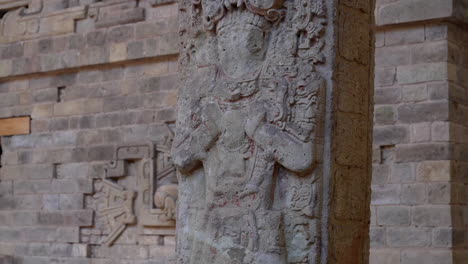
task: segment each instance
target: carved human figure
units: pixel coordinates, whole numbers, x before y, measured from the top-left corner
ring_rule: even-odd
[[[185,109],[179,118],[178,128],[173,148],[173,157],[182,177],[189,177],[197,170],[202,170],[204,186],[192,191],[203,192],[204,202],[194,215],[190,241],[178,246],[189,251],[180,255],[179,263],[202,263],[249,264],[259,263],[288,264],[284,231],[284,219],[277,187],[277,169],[281,167],[298,175],[311,170],[315,161],[313,134],[315,129],[317,106],[317,96],[323,84],[317,76],[314,86],[310,84],[310,73],[306,77],[291,74],[291,66],[275,75],[269,73],[272,67],[269,56],[273,49],[273,39],[283,18],[283,0],[231,1],[204,1],[194,4],[202,6],[204,23],[214,38],[217,61],[207,66],[215,72],[210,87],[192,87],[191,101],[182,101],[180,108]],[[190,217],[184,214],[178,217]]]

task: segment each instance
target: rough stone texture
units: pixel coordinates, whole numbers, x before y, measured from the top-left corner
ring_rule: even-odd
[[[400,264],[421,263],[444,263],[465,264],[468,250],[468,220],[466,195],[459,193],[467,190],[466,142],[467,122],[466,71],[468,55],[466,47],[468,32],[460,23],[466,22],[461,16],[466,10],[465,1],[415,0],[399,0],[395,1],[379,1],[376,10],[377,24],[386,26],[377,29],[376,56],[374,150],[374,162],[371,211],[376,215],[371,224],[371,251],[370,264],[391,263]]]
[[[31,116],[31,134],[1,137],[0,190],[0,263],[126,264],[175,263],[175,202],[178,198],[175,171],[169,156],[177,95],[178,13],[177,4],[166,2],[161,5],[149,0],[0,0],[0,117]]]
[[[176,134],[173,146],[173,159],[181,174],[179,199],[177,264],[219,263],[231,264],[238,263],[314,263],[368,263],[368,210],[370,179],[370,119],[369,112],[371,88],[370,84],[372,51],[370,45],[371,1],[289,1],[275,0],[249,1],[186,1],[179,1],[182,39],[181,68],[181,84]],[[326,115],[333,112],[333,118]]]

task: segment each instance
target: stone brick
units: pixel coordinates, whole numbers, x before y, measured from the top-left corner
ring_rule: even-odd
[[[439,18],[444,18],[452,16],[452,5],[451,1],[447,2],[446,0],[407,0],[403,1],[398,1],[382,6],[376,10],[376,24],[381,26],[384,25],[396,24],[409,22],[429,20]]]
[[[49,121],[49,130],[52,131],[67,130],[69,127],[69,119],[67,118],[55,118]]]
[[[84,207],[84,199],[83,194],[60,194],[59,197],[59,209],[62,210],[76,210],[83,209]]]
[[[0,197],[5,196],[11,196],[13,193],[13,181],[6,181],[2,180],[0,183]],[[1,175],[0,173],[0,179],[1,177],[2,179]]]
[[[93,31],[95,32],[90,32],[86,34],[86,41],[88,46],[102,46],[105,44],[106,40],[106,32],[104,31]]]
[[[385,226],[409,226],[411,222],[410,211],[410,207],[398,206],[382,206],[377,208],[377,221],[378,225]]]
[[[114,146],[99,146],[97,147],[93,147],[89,149],[88,155],[89,161],[96,161],[107,160],[111,160],[114,158],[115,148]]]
[[[21,43],[13,43],[15,44],[11,44],[1,49],[1,54],[0,58],[3,59],[9,59],[21,57],[24,55],[24,45]]]
[[[428,249],[422,250],[412,249],[414,250],[404,250],[401,254],[401,264],[422,264],[420,263],[429,264],[457,264],[452,262],[453,260],[451,251],[440,251],[432,249]]]
[[[450,204],[452,201],[451,197],[452,195],[452,185],[448,183],[432,183],[427,185],[428,190],[428,202],[432,204]]]
[[[434,228],[432,231],[432,243],[435,247],[448,248],[452,247],[463,246],[463,245],[465,241],[465,230],[461,229],[447,228]]]
[[[392,67],[389,67],[385,68],[376,68],[375,71],[375,86],[379,87],[386,86],[390,86],[394,84],[395,83],[396,75],[396,68]]]
[[[409,130],[407,126],[386,126],[384,127],[375,127],[374,130],[374,144],[377,145],[394,145],[398,144],[407,143],[409,142]]]
[[[15,180],[34,179],[52,179],[54,176],[54,166],[46,164],[47,165],[31,165],[9,166],[5,166],[1,167],[2,180],[7,179]]]
[[[440,42],[429,43],[425,43],[420,45],[416,45],[412,47],[413,50],[411,54],[411,58],[412,64],[434,63],[441,62],[447,62],[449,58],[448,59],[449,50],[448,45],[446,41],[438,41]]]
[[[405,104],[398,107],[398,120],[404,123],[412,123],[432,121],[437,121],[448,120],[449,116],[449,106],[448,102],[442,101],[434,102],[411,104]]]
[[[426,143],[422,144],[417,144],[401,145],[396,147],[396,162],[416,162],[434,160],[449,160],[452,155],[452,149],[450,144],[434,143]]]
[[[409,227],[393,227],[387,229],[387,242],[389,246],[396,247],[419,247],[428,246],[430,243],[430,233],[429,229],[425,228]]]
[[[426,40],[430,41],[446,39],[448,35],[448,26],[445,24],[441,24],[443,23],[439,24],[427,24],[425,27],[425,36]]]
[[[394,67],[398,66],[398,68],[403,65],[409,65],[411,62],[411,51],[408,47],[404,46],[395,46],[393,47],[388,47],[376,48],[375,53],[375,64],[379,67]]]
[[[374,104],[378,105],[381,104],[392,104],[399,103],[401,98],[401,89],[398,87],[391,87],[387,88],[380,88],[375,89],[374,94]]]
[[[413,208],[413,216],[412,223],[417,226],[426,227],[426,226],[431,227],[444,227],[452,225],[452,215],[450,205],[440,206],[418,206]]]
[[[115,43],[117,44],[112,44],[110,47],[110,56],[109,58],[110,62],[122,61],[127,59],[127,44],[125,43]]]
[[[48,211],[52,211],[59,210],[59,196],[58,194],[54,194],[46,195],[48,194],[44,195],[43,196],[43,208],[41,209]]]
[[[417,181],[428,181],[430,182],[437,181],[447,182],[451,180],[451,161],[447,160],[443,160],[439,161],[425,161],[417,164]]]
[[[93,222],[93,210],[81,210],[79,211],[68,211],[46,212],[39,212],[38,217],[38,225],[55,226],[91,226]]]
[[[448,122],[433,122],[431,126],[431,131],[432,141],[441,141],[448,142],[450,139],[450,123]]]
[[[372,264],[400,264],[400,252],[399,250],[389,249],[371,249],[370,252],[370,256],[369,263]]]
[[[424,184],[403,184],[401,188],[401,203],[407,205],[416,205],[425,204],[427,201],[426,185]]]
[[[395,121],[396,116],[395,115],[395,111],[394,107],[390,106],[382,106],[378,107],[374,107],[374,114],[375,124],[380,125],[386,125],[393,124]]]
[[[411,142],[416,143],[427,142],[431,140],[431,123],[418,123],[410,125],[411,137]]]
[[[372,187],[372,196],[371,200],[373,205],[385,205],[398,204],[400,203],[400,199],[401,187],[399,184],[387,184],[382,186],[374,185]]]
[[[393,166],[392,171],[388,180],[389,183],[409,183],[414,182],[415,178],[415,173],[414,164],[412,163],[394,163]]]
[[[134,27],[130,26],[120,26],[112,29],[108,32],[107,39],[108,42],[113,43],[125,42],[128,41],[134,37]]]
[[[103,109],[103,101],[99,99],[88,99],[86,100],[80,100],[70,101],[59,103],[54,105],[54,115],[58,116],[77,115],[93,113],[101,112]]]
[[[405,102],[418,102],[427,100],[428,98],[427,88],[426,85],[409,85],[411,86],[406,86],[401,89],[402,95],[402,101]]]
[[[418,43],[424,42],[425,38],[425,32],[424,28],[419,25],[410,26],[398,28],[390,29],[385,32],[385,45],[387,46],[396,45],[400,45]]]
[[[382,185],[386,183],[389,177],[390,172],[390,168],[389,165],[383,164],[375,164],[373,165],[372,176],[372,184],[375,185]]]
[[[86,84],[98,82],[102,81],[103,77],[103,74],[101,70],[87,70],[83,71],[80,71],[77,76],[78,80],[79,83],[83,83]]]
[[[142,41],[133,41],[128,44],[128,48],[127,50],[129,59],[136,59],[144,57],[144,42]]]
[[[397,82],[400,84],[411,84],[424,82],[448,80],[450,76],[449,75],[449,65],[446,63],[426,63],[422,64],[397,66]]]

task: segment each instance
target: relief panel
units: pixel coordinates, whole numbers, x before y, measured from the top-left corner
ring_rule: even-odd
[[[178,264],[212,263],[239,264],[270,263],[275,264],[298,263],[319,263],[320,258],[324,100],[327,86],[320,68],[324,61],[323,55],[325,22],[325,8],[322,1],[246,0],[211,1],[207,0],[180,0],[182,51],[180,59],[182,83],[180,90],[177,130],[172,152],[175,163],[181,174],[178,219]]]

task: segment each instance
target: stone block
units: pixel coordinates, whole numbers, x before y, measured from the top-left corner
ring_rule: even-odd
[[[0,168],[3,181],[9,179],[14,180],[37,179],[52,179],[54,176],[54,166],[51,164],[45,164],[43,165],[26,165],[8,166],[4,166]]]
[[[1,53],[0,56],[1,59],[10,59],[22,57],[24,54],[24,44],[22,43],[14,43],[6,46],[1,49],[0,50]]]
[[[425,27],[425,36],[426,40],[431,41],[447,39],[448,35],[448,27],[446,24],[440,23],[434,23],[432,24],[426,24]]]
[[[49,121],[49,130],[52,131],[56,131],[65,130],[69,129],[69,119],[67,118],[54,118]]]
[[[409,226],[411,222],[410,211],[410,207],[402,206],[382,206],[377,208],[377,224],[381,226]]]
[[[395,109],[393,106],[376,106],[374,109],[374,116],[375,124],[378,125],[389,125],[395,123],[396,120]]]
[[[411,44],[425,42],[425,28],[419,25],[411,26],[390,29],[385,32],[385,46],[400,45]]]
[[[428,63],[409,65],[397,66],[397,80],[398,84],[412,84],[425,82],[438,81],[448,80],[450,78],[449,73],[449,64],[443,62],[439,63]]]
[[[434,143],[426,143],[422,144],[415,144],[401,145],[396,147],[396,162],[417,162],[433,160],[447,160],[451,159],[452,153],[452,148],[450,144]]]
[[[423,122],[425,123],[418,123],[410,125],[411,137],[411,142],[414,143],[429,142],[431,139],[431,123],[427,122]]]
[[[89,161],[95,161],[110,160],[114,160],[115,146],[99,146],[97,147],[93,147],[89,149],[88,153],[88,157]]]
[[[447,160],[442,160],[440,161],[425,161],[417,164],[417,171],[416,175],[418,181],[427,181],[432,182],[436,181],[447,182],[451,180],[451,161]]]
[[[450,124],[449,122],[433,122],[431,126],[431,131],[432,141],[436,141],[449,142],[450,140],[451,133]]]
[[[426,101],[428,98],[428,94],[426,85],[408,85],[410,86],[405,86],[401,89],[402,95],[402,101],[405,102],[413,102],[413,103],[417,102]]]
[[[58,103],[54,105],[54,116],[58,116],[79,115],[86,114],[101,112],[103,111],[103,101],[100,99],[89,99],[85,100],[77,100]]]
[[[431,240],[430,239],[430,231],[428,228],[412,227],[392,227],[387,229],[387,242],[389,246],[394,247],[400,248],[411,247],[422,247],[430,245]]]
[[[58,94],[57,89],[53,88],[48,88],[50,89],[40,89],[42,90],[33,91],[33,102],[36,103],[56,102],[57,100],[57,96]]]
[[[398,87],[390,87],[386,88],[376,88],[374,92],[374,104],[377,105],[392,104],[399,103],[401,99],[401,89]]]
[[[135,34],[134,30],[135,31],[133,26],[121,26],[113,28],[108,32],[107,37],[107,41],[110,43],[114,43],[127,42],[132,39],[133,39]]]
[[[370,252],[370,256],[369,263],[372,264],[400,264],[400,252],[399,250],[391,249],[371,249]]]
[[[102,30],[100,31],[96,31],[90,32],[86,34],[86,42],[88,46],[101,46],[105,45],[106,41],[106,31]]]
[[[448,120],[449,116],[449,106],[448,102],[442,101],[438,101],[436,102],[432,102],[412,104],[406,104],[398,106],[398,120],[404,123],[413,123],[422,122],[439,121]]]
[[[415,181],[415,167],[414,163],[396,163],[394,164],[393,165],[392,170],[388,180],[389,183],[411,183]]]
[[[116,44],[111,44],[110,49],[110,54],[109,58],[110,62],[112,62],[123,61],[127,59],[127,43],[114,43]]]
[[[38,224],[45,226],[91,226],[93,223],[93,210],[80,210],[78,211],[66,211],[44,212],[39,212],[38,217]]]
[[[411,64],[411,49],[406,46],[393,46],[389,47],[375,48],[375,65],[378,67],[400,67],[404,65],[408,65]]]
[[[465,242],[465,230],[461,229],[451,228],[434,228],[432,231],[432,245],[435,247],[445,248],[458,247],[463,246]]]
[[[398,204],[400,203],[400,199],[401,187],[399,184],[388,184],[381,186],[377,185],[373,185],[372,188],[372,196],[371,201],[373,205],[387,205]]]
[[[403,0],[379,6],[376,11],[376,24],[379,26],[403,23],[436,19],[447,18],[451,17],[453,14],[453,1],[441,0]]]
[[[424,184],[404,184],[401,188],[401,203],[405,205],[419,205],[424,204],[427,202],[427,198],[426,185]]]
[[[386,184],[390,174],[390,166],[386,164],[374,164],[373,167],[372,180],[372,184],[375,185],[381,185]]]
[[[59,209],[59,195],[57,194],[47,194],[43,195],[43,210],[50,211],[60,210]]]
[[[448,183],[431,183],[427,185],[428,198],[428,202],[431,204],[449,204],[453,202],[452,197],[452,192],[455,190],[452,188],[452,184]]]
[[[413,208],[413,217],[412,221],[413,225],[424,227],[447,227],[452,225],[452,218],[451,207],[448,205],[442,205],[438,206],[417,206]]]
[[[403,251],[401,254],[401,264],[422,264],[420,263],[429,264],[458,264],[453,262],[452,254],[450,250],[446,250],[422,249],[408,249]]]
[[[449,49],[447,41],[440,41],[436,42],[430,43],[425,43],[420,45],[416,45],[412,46],[412,51],[411,56],[412,60],[412,64],[436,63],[439,62],[447,62],[449,59]]]
[[[381,146],[384,145],[392,145],[408,143],[410,138],[409,127],[407,126],[385,126],[381,127],[374,127],[374,135],[373,144]]]
[[[97,28],[109,27],[114,26],[139,22],[145,20],[145,8],[130,8],[128,9],[117,9],[111,12],[107,12],[99,15],[99,19],[97,20],[95,24]]]
[[[59,197],[59,209],[62,210],[76,210],[83,209],[84,207],[84,198],[83,194],[60,194]]]

